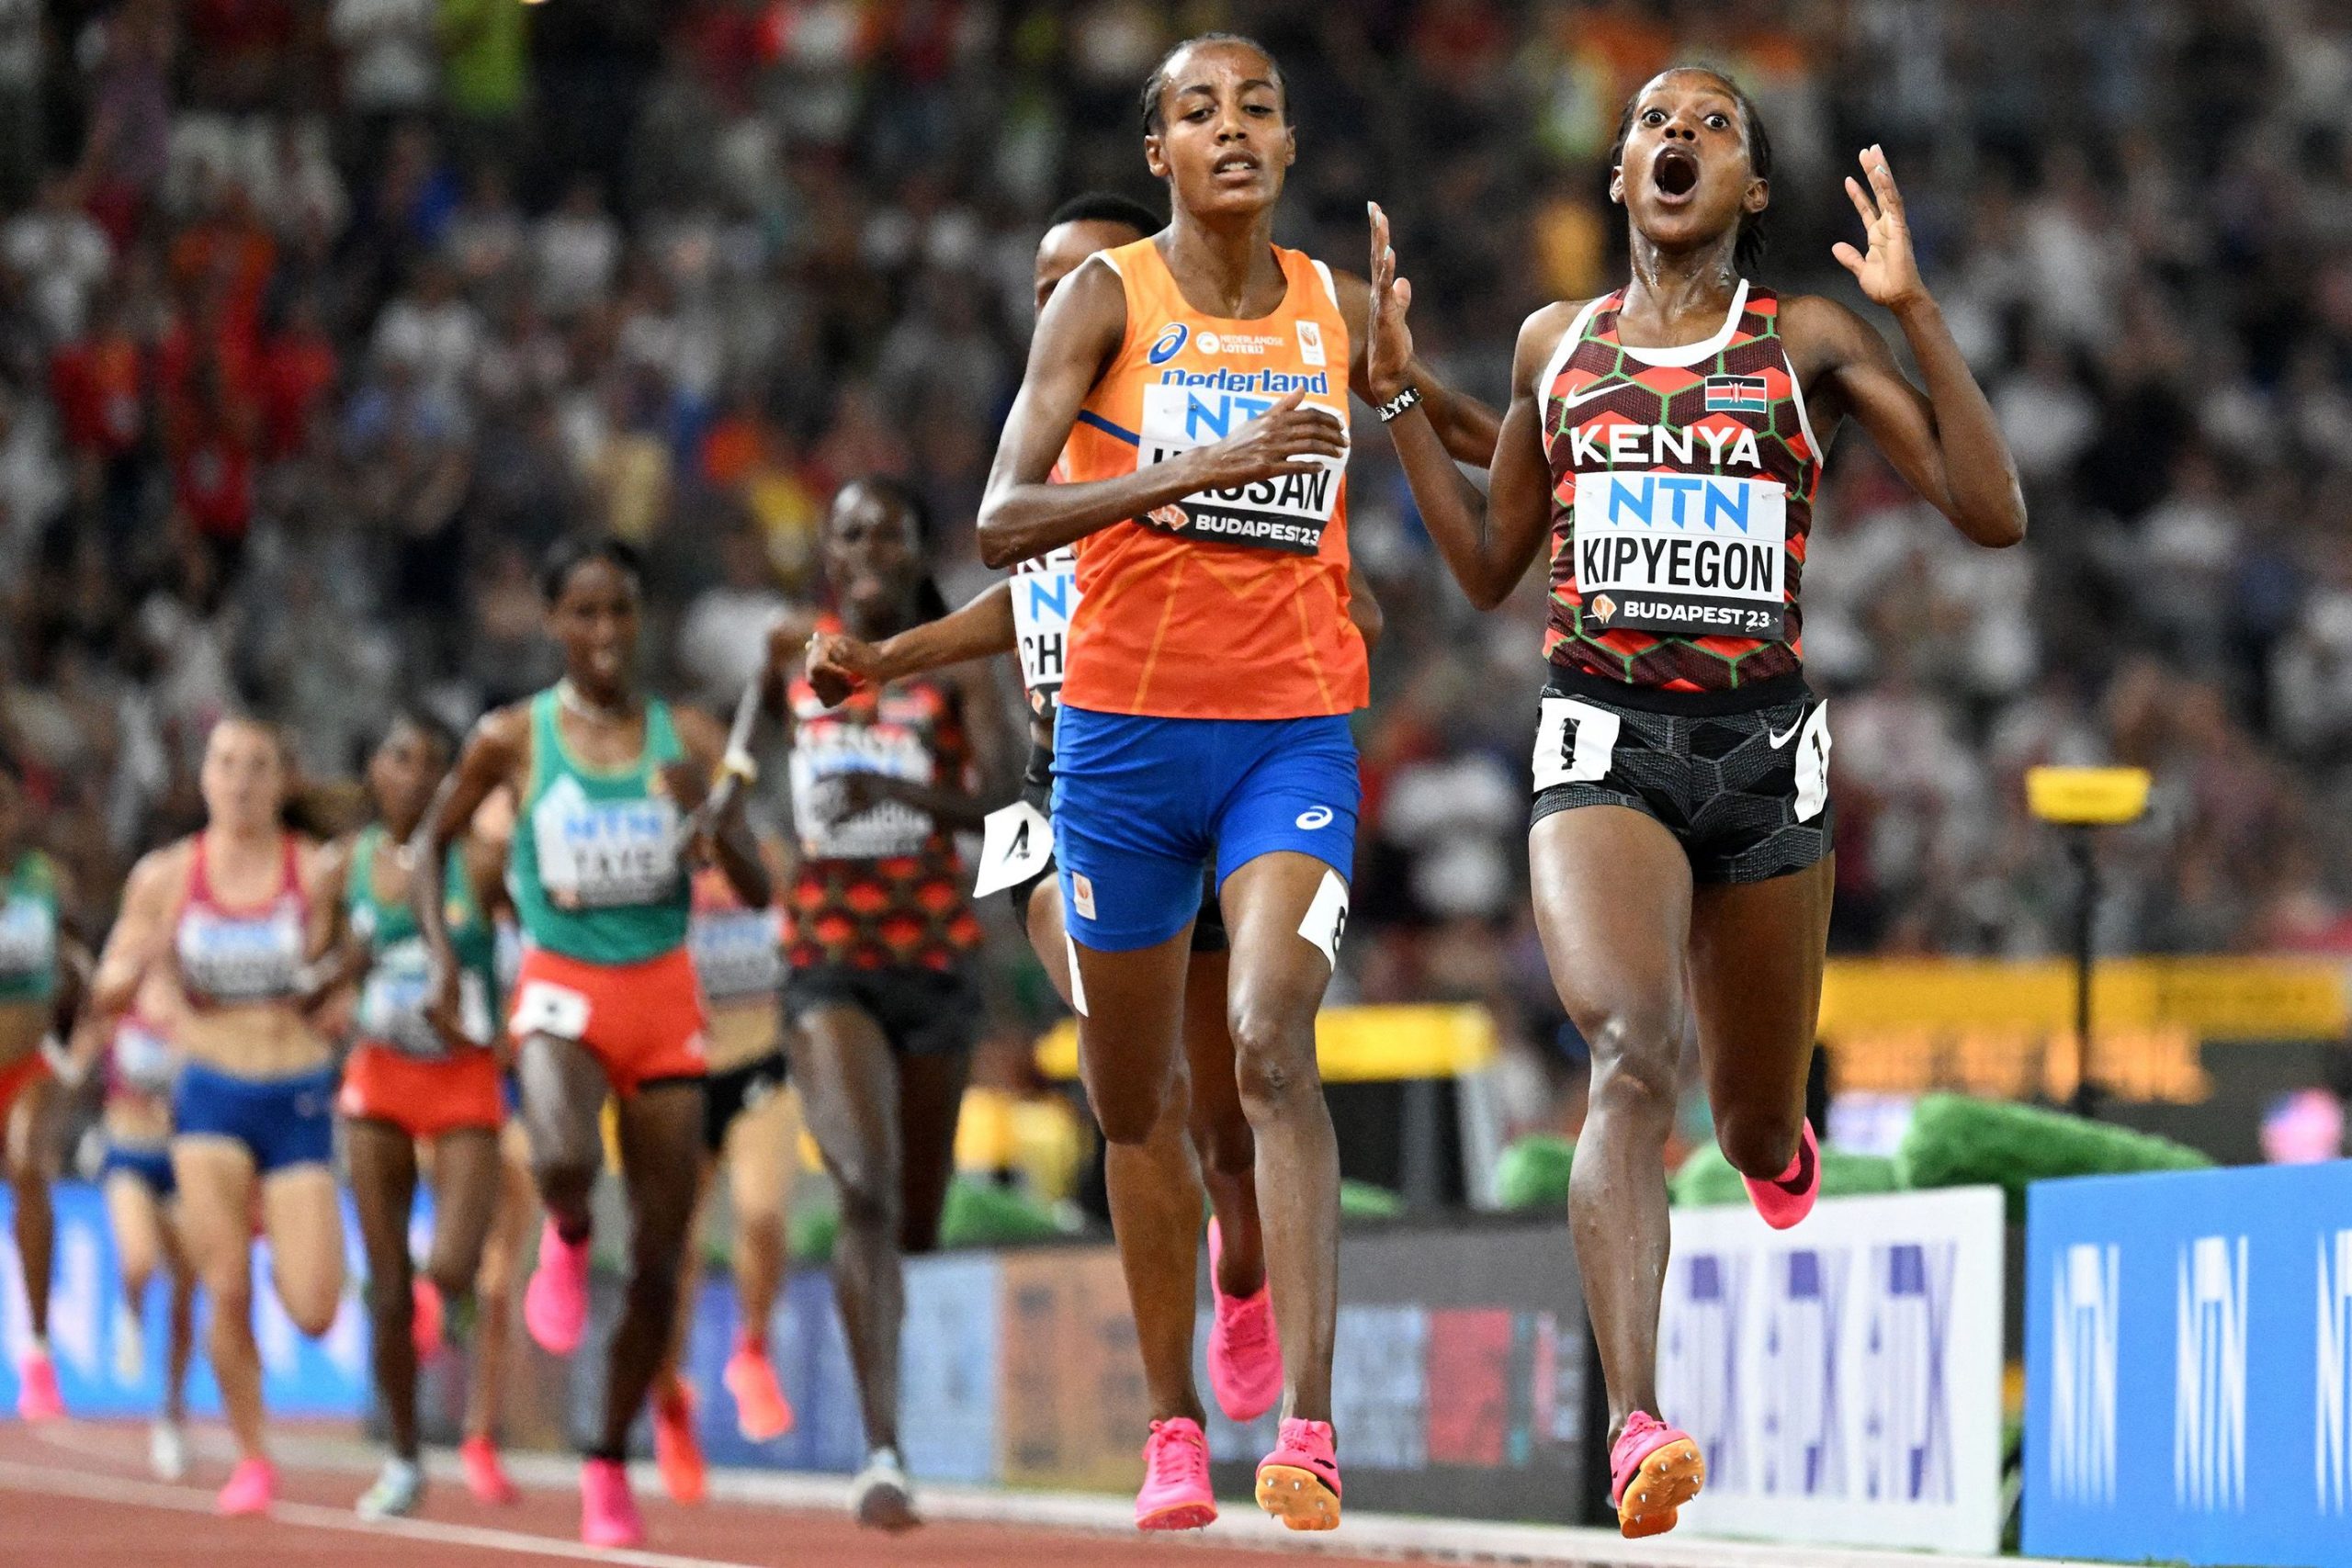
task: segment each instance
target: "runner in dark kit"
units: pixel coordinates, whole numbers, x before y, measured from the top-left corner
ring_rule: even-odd
[[[1860,156],[1867,183],[1845,182],[1867,231],[1867,249],[1833,247],[1867,298],[1895,316],[1927,385],[1913,386],[1877,332],[1848,307],[1823,297],[1779,297],[1741,276],[1760,253],[1772,154],[1751,102],[1719,73],[1681,67],[1657,76],[1626,106],[1610,191],[1631,222],[1632,281],[1602,299],[1545,306],[1522,327],[1490,494],[1483,501],[1460,478],[1426,418],[1407,412],[1391,429],[1430,532],[1475,604],[1498,604],[1549,541],[1551,604],[1530,846],[1535,912],[1557,991],[1594,1053],[1590,1111],[1572,1174],[1571,1220],[1611,1406],[1613,1494],[1625,1536],[1667,1531],[1705,1476],[1699,1448],[1661,1418],[1655,1385],[1657,1331],[1669,1237],[1663,1160],[1684,1037],[1694,1021],[1718,1139],[1768,1224],[1785,1228],[1805,1216],[1818,1190],[1817,1143],[1803,1111],[1833,886],[1826,707],[1803,676],[1799,582],[1826,438],[1850,415],[1917,491],[1976,543],[1999,548],[2024,537],[2024,507],[2005,439],[1915,265],[1900,194],[1880,148]],[[1378,209],[1372,214],[1374,309],[1375,364],[1402,365],[1408,299]],[[1373,389],[1384,400],[1416,395],[1402,376]]]

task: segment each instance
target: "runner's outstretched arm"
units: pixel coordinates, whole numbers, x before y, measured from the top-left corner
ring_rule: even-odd
[[[768,866],[747,818],[745,792],[737,782],[750,782],[730,754],[730,736],[708,715],[695,709],[677,708],[673,713],[680,740],[689,753],[688,763],[674,767],[671,778],[673,795],[691,816],[705,801],[694,798],[696,791],[707,791],[708,810],[703,822],[715,863],[740,898],[751,908],[766,908],[774,897]],[[756,713],[756,701],[746,693],[746,714]],[[720,780],[719,787],[709,784],[714,776]]]
[[[1455,460],[1486,469],[1493,463],[1503,418],[1480,400],[1446,386],[1431,367],[1408,353],[1401,381],[1419,389],[1428,420],[1449,455]],[[1371,358],[1374,343],[1369,328],[1373,289],[1365,279],[1335,267],[1333,276],[1340,306],[1353,337],[1350,385],[1358,397],[1376,408],[1387,399],[1374,396]]]
[[[1819,296],[1788,300],[1787,330],[1817,363],[1798,367],[1821,390],[1815,400],[1826,441],[1841,415],[1850,412],[1910,485],[1974,543],[2000,548],[2023,541],[2028,515],[2014,461],[1997,421],[1917,267],[1902,198],[1882,149],[1872,146],[1860,156],[1870,190],[1849,176],[1845,186],[1866,228],[1867,254],[1842,241],[1832,247],[1835,257],[1854,275],[1865,296],[1894,316],[1927,384],[1924,393],[1908,380],[1878,332],[1845,305]]]
[[[867,642],[845,633],[818,633],[808,641],[803,668],[820,699],[835,707],[860,685],[881,683],[1012,651],[1017,644],[1010,580],[994,584],[952,613],[876,642]]]
[[[446,867],[449,848],[464,834],[490,793],[514,775],[527,749],[528,709],[512,705],[484,716],[468,739],[456,766],[445,776],[411,840],[411,906],[432,966],[425,1017],[448,1039],[464,1039],[459,966],[447,927]],[[516,831],[529,830],[518,822]]]
[[[1492,609],[1510,594],[1544,546],[1550,521],[1550,476],[1542,444],[1535,378],[1575,308],[1554,304],[1533,313],[1521,327],[1512,369],[1512,399],[1492,453],[1488,492],[1483,497],[1457,468],[1423,401],[1390,422],[1387,428],[1425,525],[1468,598],[1480,609]],[[1385,213],[1375,205],[1372,209],[1371,310],[1367,333],[1367,397],[1383,403],[1403,391],[1413,359],[1406,316],[1411,299],[1410,282],[1398,278]]]

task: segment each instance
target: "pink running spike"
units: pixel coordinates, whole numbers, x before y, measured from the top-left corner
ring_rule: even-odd
[[[1222,1250],[1221,1229],[1213,1218],[1208,1225],[1214,1314],[1205,1357],[1212,1390],[1222,1413],[1237,1423],[1249,1423],[1266,1412],[1282,1394],[1283,1364],[1268,1283],[1261,1281],[1258,1290],[1246,1297],[1227,1296],[1217,1280]]]
[[[524,1320],[532,1338],[548,1353],[564,1357],[576,1349],[584,1333],[588,1311],[588,1278],[592,1238],[583,1235],[576,1244],[564,1242],[550,1217],[543,1228],[538,1258],[524,1296]]]
[[[223,1517],[258,1517],[269,1513],[274,1502],[276,1480],[275,1467],[266,1459],[249,1458],[239,1461],[216,1498],[215,1512]]]
[[[1821,1179],[1819,1147],[1809,1119],[1803,1123],[1799,1150],[1789,1169],[1777,1179],[1765,1180],[1743,1177],[1744,1183],[1758,1213],[1770,1227],[1780,1231],[1792,1228],[1809,1215],[1818,1196]]]
[[[644,1542],[644,1529],[629,1484],[625,1465],[615,1461],[592,1459],[583,1461],[581,1478],[582,1504],[581,1537],[585,1545],[603,1548],[633,1548]]]
[[[1217,1512],[1209,1474],[1209,1457],[1205,1438],[1199,1424],[1185,1416],[1153,1422],[1144,1450],[1147,1476],[1135,1503],[1136,1529],[1148,1532],[1204,1529],[1216,1520]]]

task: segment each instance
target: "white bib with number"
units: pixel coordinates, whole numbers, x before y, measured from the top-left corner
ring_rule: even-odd
[[[423,1016],[429,991],[430,963],[423,939],[411,937],[382,949],[374,957],[357,1003],[356,1023],[362,1037],[387,1043],[410,1055],[436,1058],[447,1055],[447,1043]],[[481,975],[462,968],[459,975],[459,1020],[463,1033],[478,1043],[487,1044],[493,1033],[488,993]]]
[[[20,897],[0,906],[0,978],[13,979],[37,977],[47,974],[55,967],[57,953],[57,922],[55,909],[42,899]]]
[[[1012,886],[1042,872],[1054,852],[1051,822],[1029,802],[1018,800],[991,813],[984,819],[982,850],[973,896],[976,899]]]
[[[880,774],[926,787],[934,782],[934,760],[922,734],[911,726],[884,722],[855,724],[821,716],[803,716],[789,761],[796,826],[804,855],[813,859],[878,859],[919,853],[934,832],[931,816],[898,801],[882,800],[853,813],[844,809],[850,774]]]
[[[531,812],[540,874],[550,900],[560,908],[601,908],[656,904],[672,896],[683,873],[677,849],[682,819],[674,803],[663,796],[614,801],[592,801],[574,779],[565,775],[546,791]]]
[[[1722,635],[1773,640],[1783,637],[1787,495],[1779,481],[1690,473],[1584,472],[1577,477],[1573,514],[1576,576],[1587,619],[1603,631],[1623,628],[1688,637]]]
[[[1080,599],[1075,575],[1075,550],[1067,545],[1044,556],[1016,564],[1010,584],[1022,678],[1033,703],[1041,712],[1052,707],[1064,679],[1069,624]]]
[[[1306,458],[1313,468],[1306,473],[1277,476],[1232,488],[1197,493],[1159,508],[1139,521],[1161,529],[1207,540],[1302,555],[1316,555],[1341,495],[1345,457]],[[1205,385],[1159,382],[1144,387],[1137,470],[1182,456],[1196,447],[1220,441],[1261,417],[1283,394],[1230,391]],[[1310,400],[1303,404],[1332,414],[1346,430],[1346,406]]]

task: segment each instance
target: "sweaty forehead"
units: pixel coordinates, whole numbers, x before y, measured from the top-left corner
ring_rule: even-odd
[[[1277,89],[1278,73],[1271,59],[1243,45],[1221,42],[1187,48],[1168,62],[1164,77],[1171,102],[1191,94],[1213,94],[1228,85],[1246,90],[1250,88]]]
[[[1727,109],[1737,111],[1737,100],[1729,85],[1710,72],[1700,70],[1676,70],[1663,73],[1645,85],[1636,103],[1641,109],[1683,101],[1711,100]]]

